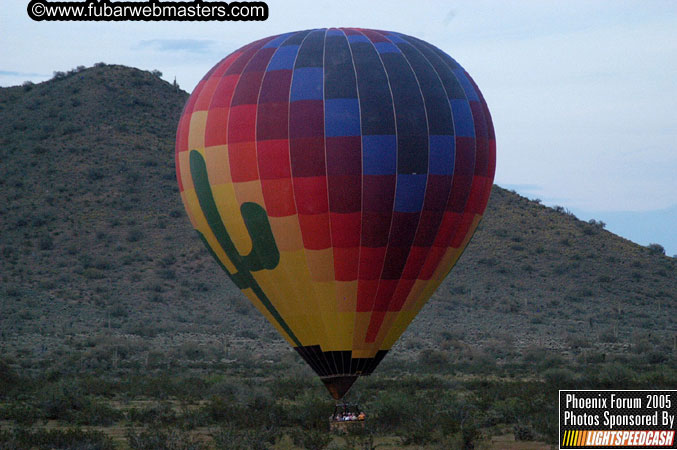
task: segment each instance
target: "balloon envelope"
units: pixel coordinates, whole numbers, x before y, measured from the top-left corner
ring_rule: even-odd
[[[477,86],[463,68],[448,55],[426,42],[398,33],[363,29],[335,28],[294,32],[258,40],[230,54],[205,75],[188,100],[179,123],[176,144],[176,171],[182,198],[194,228],[225,272],[317,373],[335,398],[342,398],[358,376],[371,373],[455,264],[481,219],[489,197],[495,169],[495,137],[488,109]]]

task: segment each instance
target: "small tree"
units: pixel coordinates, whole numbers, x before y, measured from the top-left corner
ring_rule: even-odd
[[[601,229],[605,228],[606,224],[606,223],[600,220],[598,221],[594,219],[590,219],[588,222],[589,224]]]
[[[665,249],[663,246],[657,243],[650,243],[647,247],[653,255],[654,254],[666,255]]]

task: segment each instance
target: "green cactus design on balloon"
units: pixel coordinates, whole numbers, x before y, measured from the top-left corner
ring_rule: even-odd
[[[245,225],[252,241],[252,251],[247,255],[241,255],[235,246],[219,214],[208,179],[206,164],[201,154],[197,150],[192,150],[189,157],[191,174],[197,197],[202,211],[211,230],[222,248],[235,267],[238,272],[230,273],[216,255],[204,236],[198,231],[200,237],[212,255],[238,288],[243,289],[251,288],[254,293],[277,322],[297,345],[301,346],[300,342],[272,304],[255,279],[251,272],[265,269],[270,270],[275,268],[279,263],[280,255],[270,225],[266,211],[258,204],[251,202],[243,203],[240,209]]]

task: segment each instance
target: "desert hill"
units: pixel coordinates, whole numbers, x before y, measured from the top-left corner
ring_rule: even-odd
[[[181,203],[174,173],[173,148],[176,123],[188,94],[151,73],[127,67],[98,64],[92,68],[75,70],[44,83],[0,89],[0,356],[14,365],[37,371],[60,360],[85,367],[176,361],[204,361],[221,358],[270,358],[270,350],[287,346],[225,277],[192,230]],[[603,357],[607,354],[642,354],[661,363],[677,345],[677,261],[606,231],[600,222],[581,222],[564,208],[549,208],[495,185],[483,223],[456,267],[403,337],[389,358],[415,357],[422,350],[442,358],[508,362],[537,349],[569,357]]]

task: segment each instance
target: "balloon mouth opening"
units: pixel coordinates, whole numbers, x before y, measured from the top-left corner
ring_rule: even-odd
[[[343,376],[321,377],[322,381],[325,385],[329,392],[335,400],[341,400],[351,388],[353,384],[357,379],[359,375],[354,375],[350,376]]]

